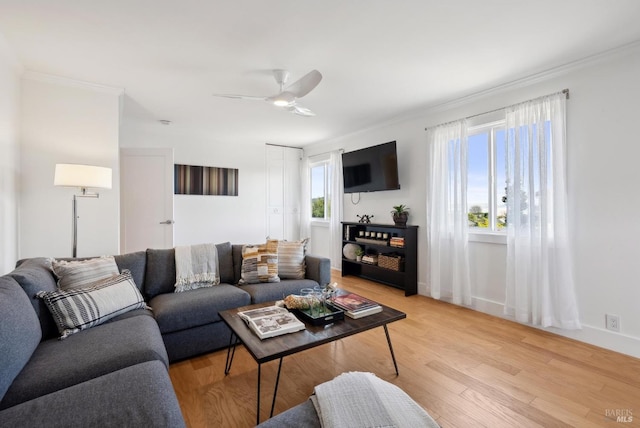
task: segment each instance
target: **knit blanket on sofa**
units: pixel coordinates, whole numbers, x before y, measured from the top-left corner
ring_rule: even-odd
[[[323,428],[341,427],[360,428],[383,427],[405,427],[410,428],[419,427],[438,428],[439,426],[424,409],[419,406],[409,395],[396,386],[378,378],[373,373],[349,372],[341,375],[332,380],[316,386],[314,390],[315,394],[311,398]]]
[[[175,246],[176,277],[175,292],[181,292],[204,287],[210,287],[220,283],[217,250],[215,244],[200,244],[188,246]]]

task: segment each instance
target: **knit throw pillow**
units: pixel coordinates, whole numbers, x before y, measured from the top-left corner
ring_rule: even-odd
[[[242,253],[243,259],[242,263],[240,284],[247,284],[265,282],[281,282],[278,273],[278,240],[268,240],[265,244],[257,245],[244,245]]]

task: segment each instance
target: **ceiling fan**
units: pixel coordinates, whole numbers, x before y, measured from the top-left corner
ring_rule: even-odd
[[[290,75],[289,71],[278,69],[273,71],[274,78],[280,87],[279,93],[272,96],[254,96],[230,94],[213,94],[217,97],[223,97],[237,99],[266,101],[284,109],[294,114],[305,116],[316,116],[313,112],[307,108],[297,103],[298,99],[304,97],[320,83],[322,76],[319,71],[313,70],[295,82],[285,87]]]

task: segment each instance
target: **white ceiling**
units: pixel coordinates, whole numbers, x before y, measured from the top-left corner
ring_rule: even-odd
[[[140,120],[159,126],[158,119],[170,119],[177,130],[196,132],[218,142],[260,141],[296,145],[320,141],[368,127],[384,121],[557,67],[640,39],[640,1],[634,0],[291,0],[0,0],[0,31],[27,70],[126,89],[125,120]],[[213,93],[235,93],[253,95],[273,95],[278,89],[270,70],[277,68],[289,69],[293,81],[315,68],[325,76],[319,86],[300,102],[318,115],[310,118],[293,115],[266,103],[212,97]]]

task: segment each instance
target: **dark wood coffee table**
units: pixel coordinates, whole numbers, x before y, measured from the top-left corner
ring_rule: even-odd
[[[242,343],[258,364],[257,397],[257,425],[260,421],[260,398],[261,368],[262,364],[279,358],[279,362],[270,415],[272,417],[274,409],[282,363],[282,359],[286,356],[372,329],[383,326],[396,374],[399,374],[398,369],[389,334],[386,324],[406,318],[406,314],[392,308],[382,305],[382,312],[371,315],[358,319],[352,319],[348,317],[328,326],[315,326],[305,322],[306,329],[301,331],[261,340],[249,328],[243,320],[239,317],[238,312],[272,305],[276,302],[269,302],[222,311],[219,313],[223,321],[228,325],[232,332],[225,367],[225,376],[230,372],[237,343]]]

